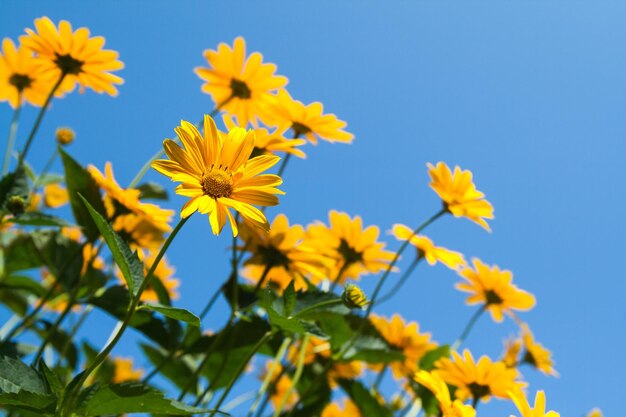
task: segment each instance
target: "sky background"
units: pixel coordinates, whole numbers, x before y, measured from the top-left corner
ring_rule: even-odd
[[[391,250],[400,246],[385,233],[397,221],[413,227],[439,209],[440,202],[428,186],[426,163],[441,161],[472,170],[477,186],[495,206],[492,235],[466,219],[442,218],[426,232],[438,244],[514,271],[514,282],[537,296],[537,307],[520,317],[531,325],[537,339],[554,353],[560,378],[550,378],[526,368],[524,373],[533,390],[546,389],[549,407],[566,416],[581,416],[597,405],[609,416],[622,415],[626,368],[626,283],[623,266],[626,246],[625,140],[626,136],[626,2],[543,1],[261,2],[85,2],[1,1],[0,6],[0,35],[16,39],[37,17],[47,15],[55,21],[65,19],[107,39],[106,47],[118,51],[127,68],[118,73],[126,80],[117,98],[86,92],[55,101],[40,130],[29,159],[36,168],[42,167],[54,148],[53,131],[59,126],[72,126],[78,138],[67,150],[84,164],[91,163],[102,169],[106,161],[112,161],[119,182],[126,185],[182,119],[194,122],[214,108],[209,96],[200,92],[201,81],[191,70],[205,63],[201,51],[243,35],[250,51],[259,51],[289,79],[288,89],[296,100],[322,102],[326,111],[337,114],[356,136],[353,145],[320,143],[306,146],[307,160],[292,159],[286,172],[281,205],[268,211],[270,218],[283,211],[294,224],[325,220],[331,208],[362,216],[365,224],[379,225]],[[421,265],[394,302],[384,304],[376,313],[389,315],[397,312],[416,322],[442,344],[455,340],[475,309],[463,305],[465,296],[452,287],[460,279],[445,267]],[[207,219],[197,214],[183,230],[168,253],[182,282],[180,305],[197,312],[227,276],[229,235],[212,236]],[[477,355],[500,356],[504,339],[516,331],[511,321],[497,325],[484,315],[465,344]],[[102,344],[115,324],[109,318],[94,314],[82,335]],[[478,408],[478,416],[502,416],[515,412],[512,403],[495,400]],[[227,318],[226,303],[220,303],[205,323],[208,328],[220,328]],[[129,334],[114,353],[137,356],[136,334]],[[37,112],[27,107],[18,136],[20,147]],[[0,132],[7,132],[12,112],[7,104],[0,105]],[[147,178],[161,183],[173,192],[174,184],[153,172]],[[175,196],[166,204],[177,211],[186,200]],[[375,278],[366,276],[362,285],[371,292]],[[2,310],[1,322],[10,315]]]

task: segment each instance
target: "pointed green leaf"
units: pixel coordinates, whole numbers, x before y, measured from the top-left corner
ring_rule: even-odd
[[[40,373],[44,376],[44,378],[48,385],[50,391],[56,395],[60,395],[63,391],[64,387],[59,377],[50,369],[48,367],[43,360],[40,360],[38,368]]]
[[[8,222],[22,225],[33,226],[65,227],[74,227],[74,225],[61,218],[39,212],[28,212],[8,219]]]
[[[338,381],[338,383],[350,397],[360,410],[363,416],[390,417],[393,415],[391,411],[379,403],[377,399],[373,397],[367,389],[359,381],[342,379]]]
[[[423,370],[429,371],[433,369],[436,361],[441,358],[450,356],[450,345],[441,345],[429,351],[420,359],[419,364],[419,368]]]
[[[21,391],[27,391],[38,394],[48,394],[45,382],[38,372],[25,364],[19,360],[7,357],[0,357],[0,392],[7,393],[17,393]]]
[[[189,311],[181,308],[172,307],[159,304],[143,304],[138,308],[158,312],[169,318],[182,321],[187,323],[193,326],[200,326],[200,319],[195,315]]]
[[[296,299],[295,282],[296,281],[292,280],[287,287],[283,293],[283,315],[287,317],[291,316],[296,304]]]

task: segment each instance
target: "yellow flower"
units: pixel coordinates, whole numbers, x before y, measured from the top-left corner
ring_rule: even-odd
[[[245,268],[242,272],[243,276],[257,285],[265,273],[264,282],[269,282],[277,286],[281,291],[285,289],[293,279],[296,290],[305,290],[307,286],[305,278],[318,282],[324,278],[327,268],[332,264],[332,260],[316,252],[303,243],[304,231],[302,225],[294,225],[290,226],[287,217],[282,214],[278,214],[272,223],[269,233],[253,228],[242,228],[242,238],[245,243],[244,249],[254,255],[244,262]]]
[[[411,229],[404,225],[400,224],[394,224],[392,232],[397,239],[405,241],[410,238],[410,243],[418,249],[418,256],[423,257],[430,265],[434,265],[438,262],[440,262],[449,268],[455,270],[462,266],[466,265],[466,261],[461,253],[449,250],[443,247],[437,247],[430,239],[425,236],[419,235],[412,236],[413,232]]]
[[[355,285],[351,284],[347,284],[344,289],[342,297],[343,304],[347,307],[351,309],[359,308],[361,309],[368,305],[369,301],[366,296],[362,289]]]
[[[288,373],[283,372],[282,364],[271,361],[266,363],[266,371],[259,376],[263,380],[273,367],[272,376],[272,387],[273,389],[269,394],[270,401],[276,410],[281,404],[286,393],[291,387],[293,383],[291,378]],[[291,409],[297,402],[299,397],[296,389],[293,389],[289,395],[285,406],[285,410]]]
[[[603,415],[600,409],[596,408],[595,408],[589,412],[586,417],[603,417]]]
[[[516,406],[521,414],[521,417],[558,417],[561,415],[554,411],[545,412],[546,404],[546,400],[544,391],[537,391],[535,398],[534,408],[531,408],[527,398],[523,391],[518,387],[513,389],[509,392],[509,396]]]
[[[204,50],[204,56],[209,64],[209,68],[201,67],[195,68],[196,74],[205,81],[201,89],[212,97],[213,101],[223,110],[236,117],[240,125],[245,125],[249,122],[255,124],[264,104],[273,99],[271,93],[286,85],[288,81],[286,77],[275,75],[276,65],[271,63],[263,63],[263,55],[255,51],[246,58],[246,46],[245,41],[241,36],[234,40],[233,48],[223,42],[219,45],[217,50]]]
[[[513,277],[511,272],[507,270],[502,270],[497,266],[490,267],[475,257],[473,260],[474,268],[466,267],[458,272],[467,282],[463,282],[456,284],[456,288],[460,290],[471,294],[466,301],[467,304],[472,305],[482,303],[491,314],[493,319],[497,322],[503,321],[503,313],[513,310],[520,310],[525,311],[531,309],[535,304],[535,297],[531,294],[525,291],[518,289],[512,282]]]
[[[183,121],[175,130],[184,146],[184,150],[172,140],[166,139],[163,144],[169,160],[157,160],[151,165],[154,169],[177,182],[183,182],[175,188],[177,194],[191,198],[181,209],[181,217],[186,218],[197,211],[203,214],[208,214],[213,233],[219,235],[228,218],[234,236],[238,235],[238,225],[229,209],[237,210],[250,225],[269,232],[269,224],[264,214],[251,204],[270,206],[279,204],[276,194],[285,194],[275,187],[283,183],[279,176],[270,174],[257,175],[276,164],[280,158],[276,156],[263,155],[249,159],[254,146],[254,131],[237,128],[231,129],[227,136],[219,133],[212,118],[206,114],[204,121],[204,138],[193,124]]]
[[[115,179],[111,163],[107,162],[105,166],[105,173],[103,174],[94,166],[88,166],[88,170],[98,185],[105,193],[105,205],[109,219],[113,219],[113,228],[134,245],[147,248],[156,248],[163,240],[163,234],[171,230],[169,223],[173,214],[173,210],[165,210],[154,204],[144,203],[139,200],[140,191],[136,189],[122,189]]]
[[[488,356],[482,356],[476,364],[475,360],[469,350],[465,350],[462,357],[456,351],[452,352],[453,359],[447,358],[440,359],[435,363],[436,368],[434,372],[447,383],[457,387],[455,396],[463,401],[472,397],[476,402],[480,399],[487,401],[493,396],[504,399],[509,397],[508,392],[518,386],[523,388],[526,384],[516,380],[518,373],[515,369],[507,368],[503,362],[493,362]]]
[[[36,106],[42,106],[52,87],[52,85],[45,79],[34,58],[31,51],[22,45],[17,48],[11,39],[5,38],[2,44],[2,54],[0,54],[0,101],[8,101],[12,108],[16,108],[21,104],[20,100],[24,100],[29,103]]]
[[[129,381],[137,381],[141,379],[143,375],[143,370],[139,369],[133,371],[133,362],[131,358],[125,358],[117,357],[113,359],[114,368],[113,383],[117,384]]]
[[[61,145],[68,145],[72,143],[74,141],[75,137],[75,133],[72,129],[65,127],[61,127],[56,130],[56,135],[55,133],[57,143]]]
[[[377,241],[380,229],[376,226],[369,226],[363,230],[362,220],[360,216],[356,216],[352,219],[345,213],[332,210],[329,214],[330,227],[321,222],[317,222],[308,226],[306,242],[319,253],[334,259],[336,262],[329,272],[329,277],[340,285],[349,279],[358,279],[362,274],[377,273],[386,269],[394,257],[394,253],[384,250],[385,243]]]
[[[288,139],[284,137],[284,132],[277,129],[275,129],[271,134],[268,129],[260,127],[255,127],[254,130],[256,137],[255,146],[251,156],[266,155],[274,155],[278,152],[288,153],[301,158],[306,158],[305,154],[299,147],[307,143],[305,139]],[[226,127],[229,130],[237,127],[230,117],[227,116],[223,116],[223,120]]]
[[[542,345],[534,340],[533,334],[528,326],[524,322],[521,326],[522,330],[522,339],[525,352],[522,361],[528,363],[547,375],[558,376],[558,372],[554,368],[554,362],[551,356],[551,352]]]
[[[343,404],[343,408],[338,402],[329,403],[324,409],[320,417],[361,417],[361,413],[358,407],[352,401],[348,399],[344,399]]]
[[[461,170],[461,167],[456,166],[453,173],[445,163],[439,162],[436,167],[429,163],[427,164],[431,181],[430,186],[438,195],[443,200],[445,209],[456,217],[465,217],[473,221],[489,231],[491,231],[490,227],[484,219],[493,219],[493,207],[484,197],[483,193],[477,190],[475,185],[472,181],[472,173],[468,170]]]
[[[460,400],[456,400],[452,401],[449,389],[446,383],[438,374],[420,370],[414,376],[415,381],[422,385],[432,392],[439,403],[440,408],[442,412],[442,417],[474,417],[476,412],[474,408],[468,405],[463,404]]]
[[[112,96],[116,96],[118,92],[114,84],[122,84],[123,80],[110,72],[123,68],[123,63],[117,59],[118,53],[111,50],[103,50],[105,39],[99,36],[91,37],[88,28],[82,27],[73,32],[70,22],[64,20],[60,21],[58,27],[47,17],[42,17],[34,20],[35,30],[26,29],[27,35],[19,37],[22,44],[36,53],[36,59],[40,68],[54,83],[64,74],[64,79],[58,91],[67,92],[72,91],[78,82],[82,93],[86,86],[99,93],[105,92]]]
[[[278,92],[274,101],[266,105],[267,110],[263,115],[267,124],[273,126],[277,126],[279,130],[286,130],[291,128],[295,137],[306,137],[311,143],[316,144],[319,138],[329,142],[336,142],[351,143],[354,137],[352,134],[343,130],[347,125],[347,123],[338,119],[335,114],[323,114],[323,106],[320,102],[315,102],[305,106],[302,102],[293,99],[287,91],[283,89]]]
[[[54,183],[45,186],[43,191],[44,195],[44,204],[48,207],[53,208],[57,208],[62,206],[68,203],[69,199],[69,195],[67,189],[59,184]]]
[[[416,322],[405,322],[403,318],[398,314],[394,314],[390,319],[373,314],[369,317],[372,323],[390,345],[400,350],[405,356],[404,361],[398,362],[391,362],[389,365],[395,378],[397,379],[411,375],[416,371],[419,360],[423,357],[425,353],[435,348],[437,345],[430,341],[431,337],[430,333],[419,333],[419,324]],[[372,369],[382,369],[382,366],[376,366]]]
[[[505,341],[505,349],[502,361],[507,367],[512,368],[517,367],[519,360],[519,355],[521,351],[522,345],[522,340],[513,338]]]

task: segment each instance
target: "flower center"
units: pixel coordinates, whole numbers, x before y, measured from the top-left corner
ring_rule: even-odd
[[[224,172],[219,170],[215,170],[203,175],[201,178],[201,184],[204,195],[207,195],[214,198],[229,197],[232,192],[232,181],[230,176]]]
[[[538,367],[538,364],[534,356],[528,351],[526,351],[522,360],[522,362],[524,362],[529,364],[535,367]]]
[[[282,266],[288,269],[290,261],[288,257],[276,247],[270,245],[268,246],[259,246],[258,251],[265,265],[274,267],[275,266]]]
[[[81,61],[74,58],[68,54],[62,55],[55,53],[56,57],[54,62],[61,71],[66,74],[71,74],[76,75],[82,72],[82,67],[84,63]]]
[[[9,79],[9,84],[10,84],[17,88],[17,90],[21,92],[22,91],[30,86],[32,82],[31,78],[26,75],[18,74],[13,74]]]
[[[238,80],[233,78],[230,83],[231,93],[233,97],[244,99],[251,99],[251,91],[247,85],[244,81]]]
[[[488,305],[497,304],[502,304],[503,300],[495,291],[491,290],[486,290],[488,291],[485,291],[486,304]]]
[[[312,131],[309,127],[299,122],[293,122],[291,127],[294,132],[294,136],[298,137],[302,135],[304,135]]]
[[[341,239],[338,251],[343,258],[346,264],[350,264],[358,262],[362,260],[362,253],[358,252],[353,248],[349,246],[348,242],[344,239]]]
[[[471,393],[473,398],[475,399],[479,399],[483,397],[487,396],[491,394],[489,386],[484,385],[476,383],[477,382],[473,382],[467,386]]]

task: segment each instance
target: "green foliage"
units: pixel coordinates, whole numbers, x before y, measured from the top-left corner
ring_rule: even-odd
[[[16,359],[5,357],[0,357],[0,405],[7,406],[12,406],[20,409],[23,408],[29,410],[38,410],[45,413],[49,413],[53,411],[56,404],[56,399],[55,395],[51,393],[47,381],[39,372]]]
[[[60,227],[73,227],[74,225],[68,222],[61,218],[39,212],[28,212],[15,216],[7,220],[8,223],[12,223],[17,224],[24,226],[37,226]]]
[[[160,184],[152,182],[147,182],[138,186],[137,188],[140,192],[139,198],[143,200],[146,199],[163,200],[167,200],[168,196],[167,192]]]
[[[6,205],[10,196],[20,196],[27,200],[30,191],[26,171],[22,168],[18,168],[15,172],[7,174],[0,181],[0,211],[6,210]]]
[[[392,411],[382,405],[370,394],[369,390],[364,387],[362,383],[352,380],[341,379],[338,382],[341,387],[349,396],[357,406],[363,416],[392,417]]]
[[[185,309],[172,307],[159,304],[144,304],[139,307],[139,309],[146,310],[155,311],[160,313],[166,317],[170,318],[175,320],[182,321],[196,327],[200,326],[200,319],[195,315],[189,311]]]

